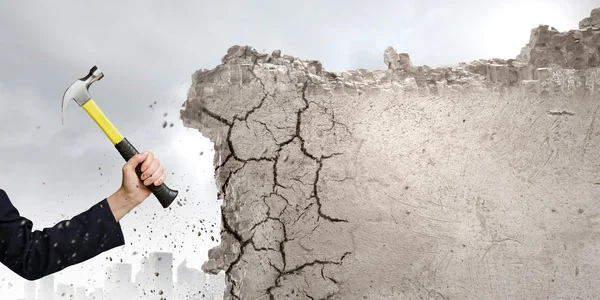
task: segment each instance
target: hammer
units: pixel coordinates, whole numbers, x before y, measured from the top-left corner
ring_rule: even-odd
[[[107,118],[100,109],[92,98],[88,90],[91,84],[103,78],[104,74],[94,65],[86,76],[77,80],[65,91],[62,101],[62,123],[64,126],[64,115],[71,100],[75,101],[79,106],[83,108],[102,130],[113,144],[124,159],[128,161],[135,155],[139,153],[135,148],[115,127]],[[177,190],[170,189],[165,183],[158,186],[153,184],[146,186],[157,198],[163,208],[167,208],[174,200],[178,194]],[[137,175],[141,178],[141,163],[136,168]]]

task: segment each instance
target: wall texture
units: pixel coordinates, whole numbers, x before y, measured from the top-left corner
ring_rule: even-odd
[[[209,252],[210,259],[202,268],[207,272],[226,271],[226,299],[594,299],[600,295],[600,129],[600,9],[594,9],[576,31],[560,32],[546,25],[532,30],[530,41],[514,60],[481,60],[452,67],[412,66],[409,55],[388,47],[383,56],[387,70],[356,70],[339,73],[327,72],[319,62],[303,60],[275,51],[270,54],[258,53],[250,47],[232,46],[215,69],[197,71],[181,114],[185,126],[196,128],[215,145],[214,167],[222,208],[222,244]]]

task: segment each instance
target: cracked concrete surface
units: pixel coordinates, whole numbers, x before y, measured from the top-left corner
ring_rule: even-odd
[[[596,118],[600,103],[600,9],[596,9],[580,23],[580,29],[563,32],[542,25],[532,30],[530,41],[515,59],[480,60],[449,67],[413,66],[408,55],[389,47],[383,55],[386,70],[355,70],[339,73],[327,72],[319,62],[303,60],[275,51],[270,54],[259,53],[250,47],[232,46],[215,69],[196,71],[181,117],[186,127],[196,128],[215,145],[214,167],[219,199],[223,200],[221,245],[209,251],[209,260],[203,266],[204,272],[226,271],[225,299],[532,299],[595,298],[600,292],[600,217],[599,199],[600,129]]]

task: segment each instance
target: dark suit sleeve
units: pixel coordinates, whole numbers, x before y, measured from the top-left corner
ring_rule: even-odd
[[[12,204],[4,190],[0,189],[0,262],[23,278],[30,280],[35,280],[56,272],[70,266],[87,260],[103,252],[119,246],[124,245],[124,238],[120,225],[115,219],[111,211],[106,198],[97,203],[87,210],[69,220],[64,220],[49,228],[32,231],[33,222],[20,215],[18,211]]]

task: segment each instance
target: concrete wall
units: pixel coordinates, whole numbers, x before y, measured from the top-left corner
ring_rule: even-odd
[[[532,30],[531,40],[514,60],[481,60],[449,67],[412,66],[409,55],[388,47],[383,56],[387,70],[329,73],[316,61],[306,61],[276,52],[262,55],[249,47],[232,46],[216,69],[197,71],[181,116],[186,126],[196,128],[215,144],[215,174],[222,206],[222,245],[211,250],[203,271],[215,273],[225,269],[227,286],[223,299],[596,299],[600,293],[600,128],[598,113],[600,106],[600,28],[587,26],[600,26],[600,8],[580,23],[580,29],[562,33],[543,25]]]

